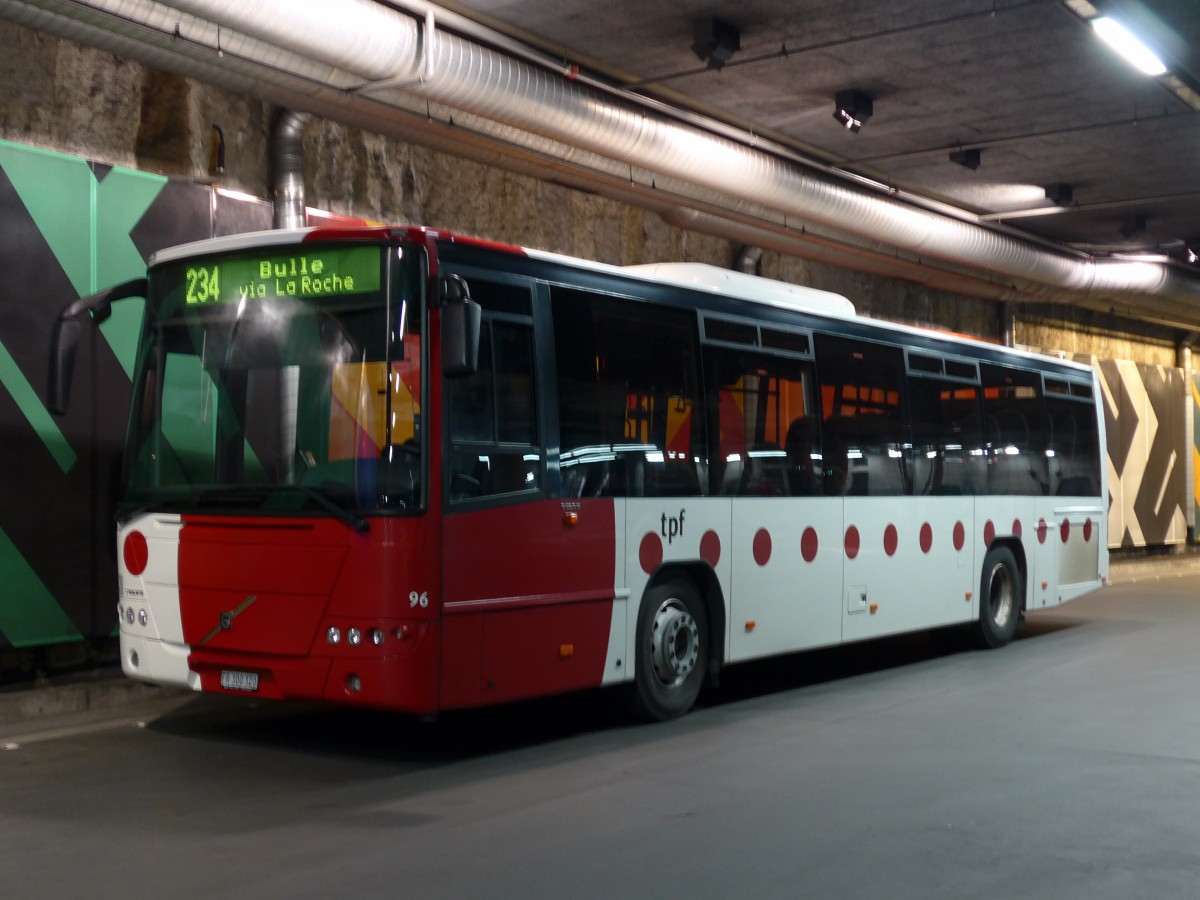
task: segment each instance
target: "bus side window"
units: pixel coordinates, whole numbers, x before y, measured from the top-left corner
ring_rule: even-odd
[[[900,347],[817,334],[814,338],[821,402],[824,491],[827,495],[890,496],[909,493],[911,478],[904,451],[909,443],[904,397],[904,356]]]
[[[643,304],[582,290],[552,286],[551,297],[555,339],[562,492],[567,497],[644,496],[694,496],[702,494],[707,455],[703,450],[703,417],[699,411],[695,318],[691,312]]]
[[[472,297],[483,307],[478,368],[470,375],[445,380],[450,426],[450,446],[446,466],[449,500],[459,502],[501,495],[517,495],[541,489],[542,457],[537,423],[536,388],[530,294],[525,285],[495,284],[471,278]]]
[[[1063,496],[1093,496],[1099,493],[1099,461],[1097,425],[1092,404],[1078,400],[1053,398],[1047,393],[1045,400],[1048,420],[1047,453],[1051,477],[1051,494]]]
[[[810,495],[817,492],[813,476],[815,445],[815,405],[811,393],[811,362],[747,350],[741,351],[723,348],[712,348],[706,354],[712,402],[716,408],[710,412],[710,419],[716,423],[716,448],[713,474],[715,491],[727,495],[762,496]]]
[[[907,383],[911,417],[912,445],[909,462],[913,493],[920,495],[972,495],[982,491],[986,476],[980,410],[980,390],[978,386],[934,377],[910,374]]]
[[[984,363],[980,367],[983,395],[984,419],[988,466],[988,493],[995,495],[1043,495],[1049,492],[1049,476],[1045,444],[1046,432],[1040,376],[1037,372]]]

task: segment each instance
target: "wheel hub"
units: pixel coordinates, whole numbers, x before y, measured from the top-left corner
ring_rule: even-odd
[[[990,611],[993,622],[1000,627],[1004,627],[1012,614],[1014,605],[1014,588],[1012,579],[1007,570],[1002,566],[998,566],[992,573],[990,596]]]
[[[699,630],[694,618],[680,601],[673,599],[664,603],[655,614],[651,638],[651,660],[656,677],[664,686],[675,687],[682,683],[696,666],[699,656]]]

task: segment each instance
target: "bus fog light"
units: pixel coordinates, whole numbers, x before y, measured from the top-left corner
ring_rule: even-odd
[[[362,637],[360,629],[351,627],[347,632],[347,640],[350,645],[357,646],[361,643]]]
[[[146,609],[139,609],[137,615],[138,621],[141,626],[145,627],[148,623],[148,615]]]
[[[131,668],[136,669],[139,667],[140,661],[139,656],[136,650],[131,650],[129,654],[129,663]]]
[[[327,629],[326,636],[327,642],[331,645],[336,645],[340,643],[341,639],[341,632],[336,626],[332,626]]]
[[[380,628],[374,628],[370,630],[370,638],[373,645],[378,646],[383,644],[385,640],[385,634]]]
[[[361,691],[362,687],[362,682],[360,677],[354,674],[351,674],[346,677],[346,688],[349,693],[357,693]]]

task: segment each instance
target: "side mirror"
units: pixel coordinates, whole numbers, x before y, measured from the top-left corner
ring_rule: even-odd
[[[481,307],[470,298],[468,285],[462,277],[457,275],[443,275],[438,277],[438,293],[441,310],[443,373],[446,377],[459,377],[474,374],[477,370],[482,314]]]
[[[47,405],[52,414],[64,414],[68,406],[74,367],[85,316],[98,325],[111,315],[111,303],[133,297],[145,297],[147,289],[147,279],[141,278],[121,284],[73,302],[61,312],[53,327],[50,350]]]
[[[78,317],[66,318],[60,316],[54,324],[51,338],[47,404],[50,412],[56,415],[64,414],[69,404],[69,398],[82,323]]]

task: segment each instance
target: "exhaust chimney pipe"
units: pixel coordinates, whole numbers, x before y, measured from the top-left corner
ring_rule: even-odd
[[[304,180],[303,131],[312,118],[312,114],[282,109],[277,119],[272,133],[271,152],[273,171],[274,225],[275,229],[288,229],[301,228],[307,225]]]
[[[737,253],[734,262],[734,269],[747,274],[755,275],[759,274],[759,268],[763,252],[762,248],[754,245],[744,244]]]

